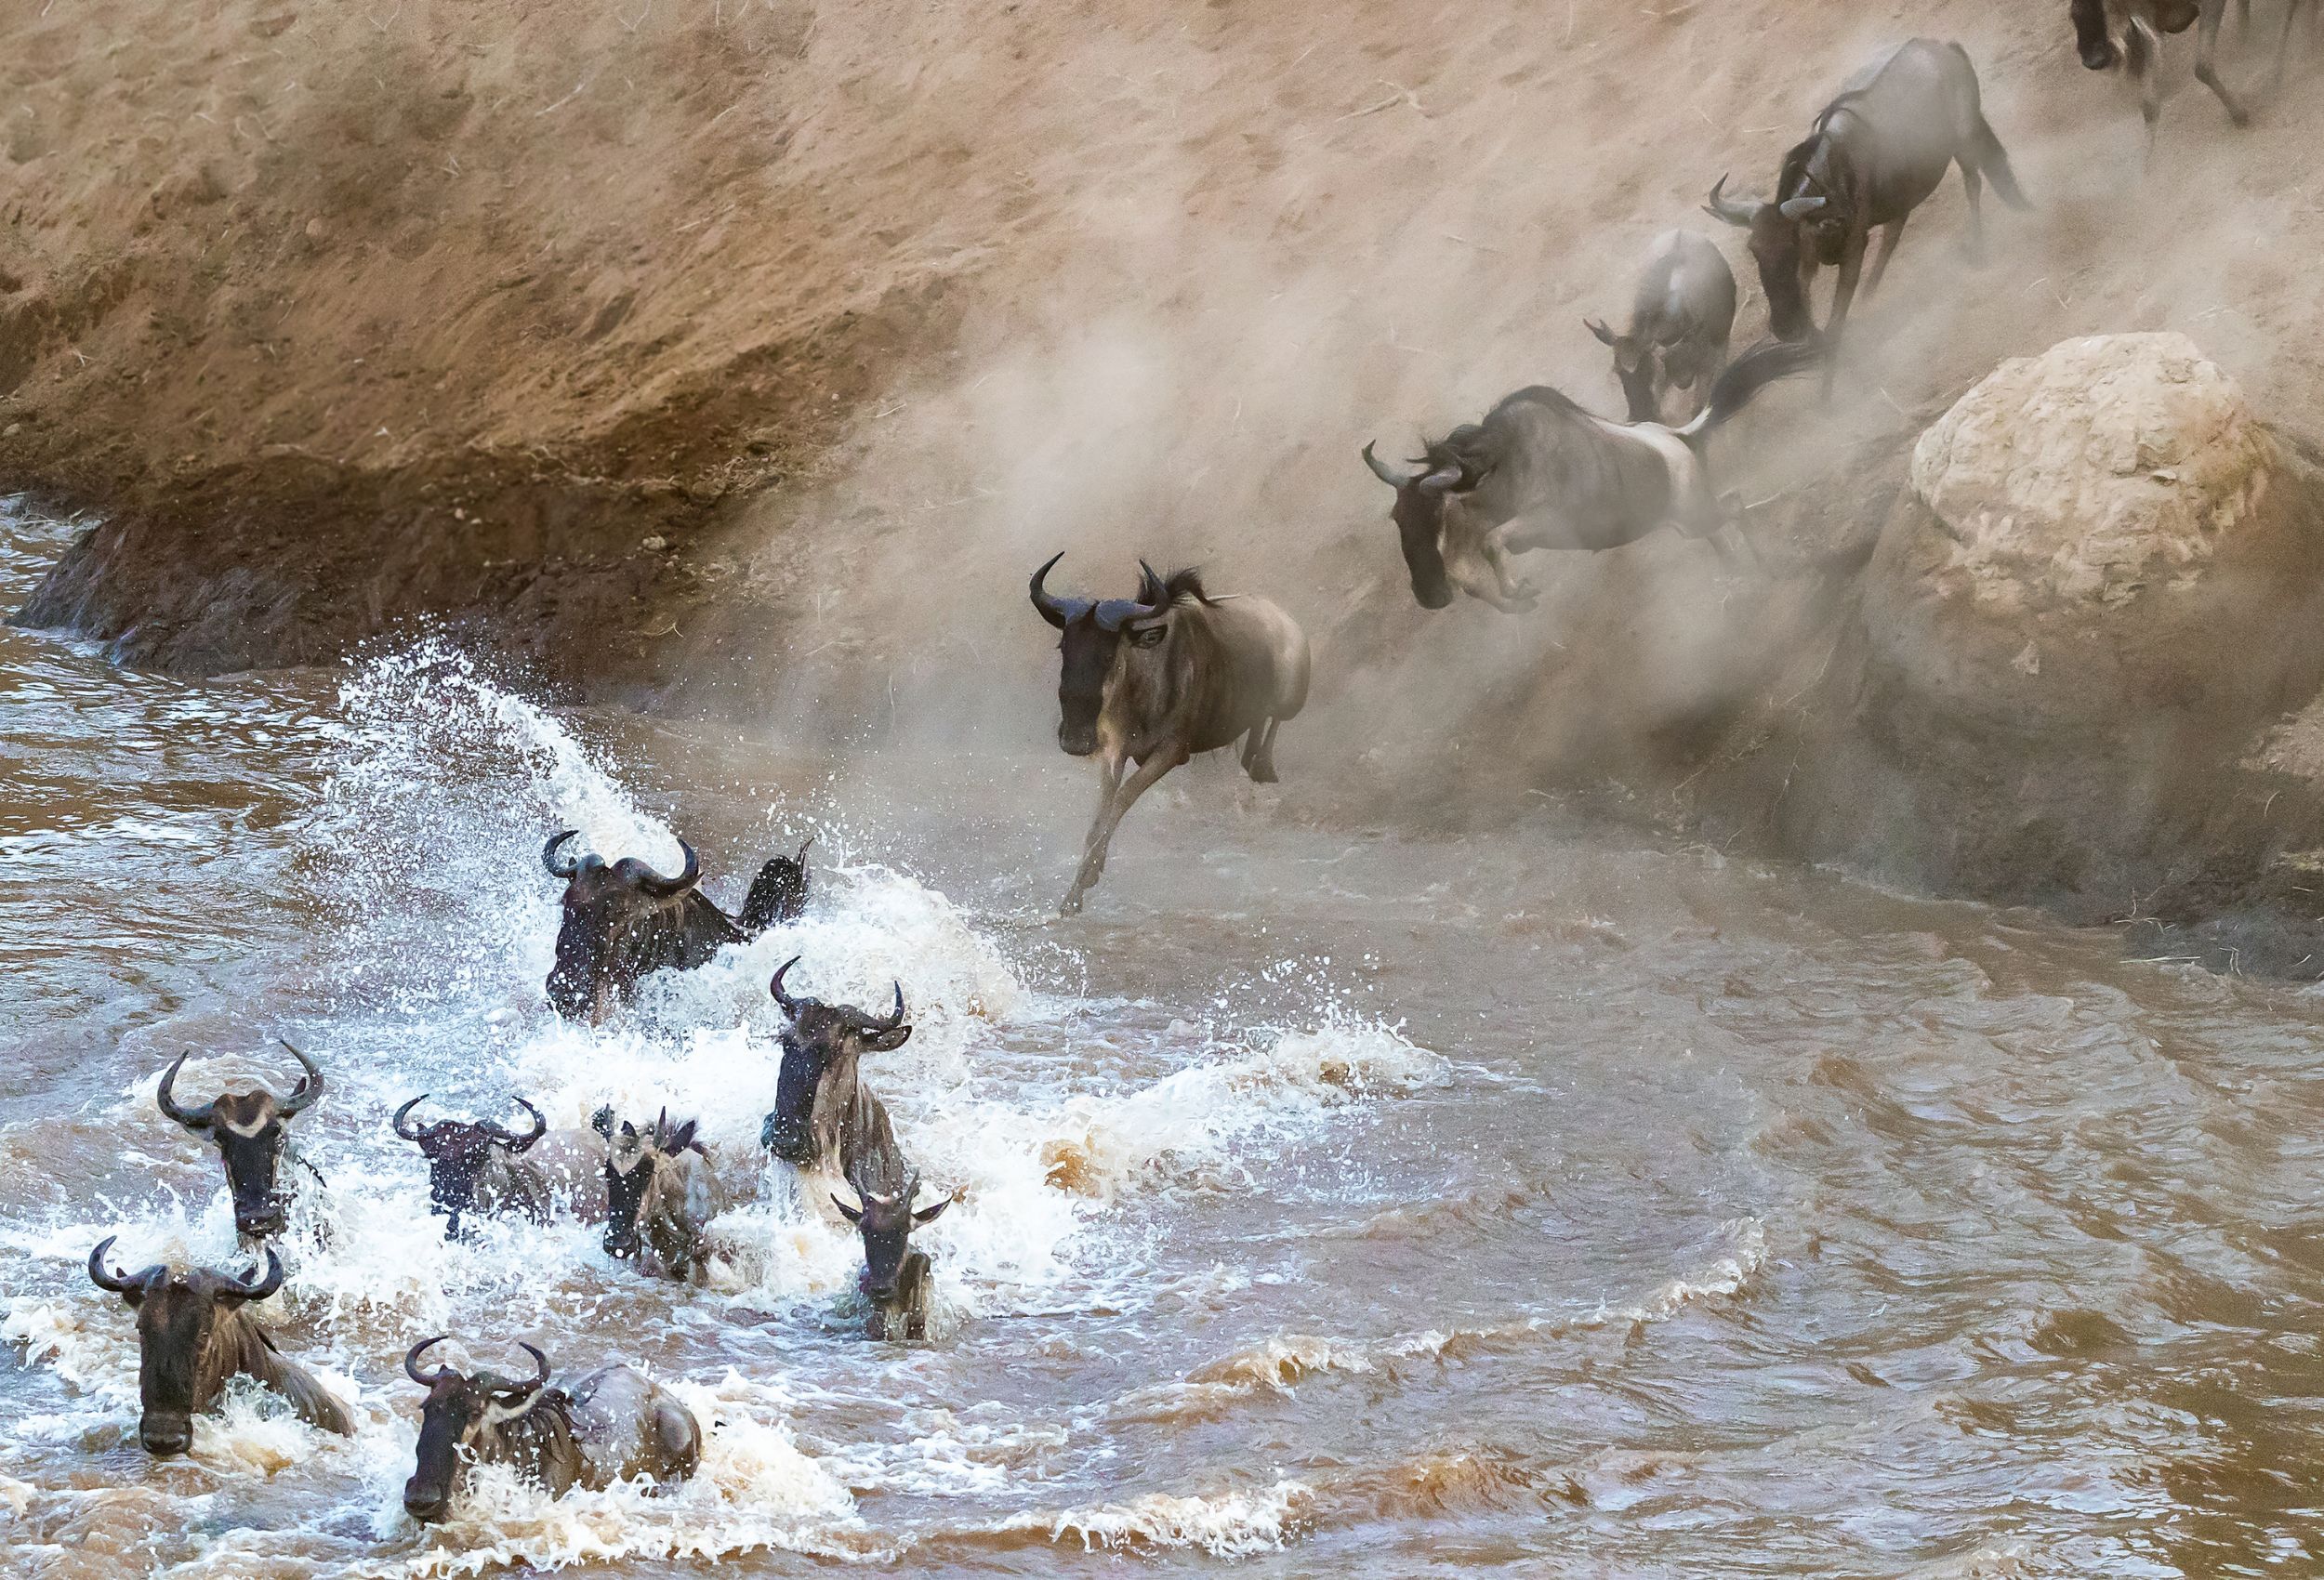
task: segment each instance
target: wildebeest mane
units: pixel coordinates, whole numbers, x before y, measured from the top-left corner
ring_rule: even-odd
[[[1142,563],[1142,584],[1138,601],[1150,608],[1169,606],[1183,599],[1191,599],[1199,604],[1209,605],[1214,602],[1206,590],[1199,570],[1194,567],[1182,568],[1164,574],[1155,573]]]

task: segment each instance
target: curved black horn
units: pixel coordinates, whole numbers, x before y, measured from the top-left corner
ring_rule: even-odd
[[[426,1099],[429,1094],[423,1093],[409,1099],[396,1110],[391,1119],[391,1129],[400,1139],[416,1143],[421,1139],[421,1130],[416,1127],[406,1129],[405,1125],[406,1117],[412,1109]]]
[[[536,1376],[529,1381],[511,1385],[500,1391],[521,1398],[528,1397],[538,1392],[548,1382],[550,1373],[549,1364],[542,1351],[529,1342],[519,1341],[519,1347],[526,1351],[534,1358],[536,1367]]]
[[[495,1123],[488,1122],[483,1126],[487,1133],[507,1144],[512,1152],[521,1152],[529,1149],[547,1134],[548,1128],[545,1118],[537,1109],[526,1099],[518,1097],[511,1099],[532,1115],[533,1126],[530,1132],[522,1136],[516,1135]]]
[[[799,963],[801,956],[795,955],[778,969],[771,982],[771,994],[786,1017],[796,1019],[799,1007],[799,1002],[790,997],[785,991],[784,984],[787,971]]]
[[[247,1276],[221,1284],[219,1293],[243,1300],[260,1300],[271,1296],[280,1286],[284,1278],[284,1268],[279,1255],[271,1246],[266,1249],[266,1265],[264,1274],[254,1284]]]
[[[700,876],[699,857],[692,846],[681,838],[679,842],[684,857],[682,871],[674,878],[666,878],[649,869],[642,872],[637,880],[639,889],[649,895],[665,898],[681,894],[694,886]]]
[[[1462,468],[1457,464],[1450,464],[1437,468],[1416,480],[1415,486],[1424,494],[1440,494],[1453,490],[1462,480]]]
[[[1763,204],[1756,200],[1731,197],[1723,193],[1723,184],[1726,177],[1723,173],[1711,190],[1704,209],[1706,213],[1727,223],[1744,228],[1751,226]]]
[[[900,981],[894,982],[894,1002],[892,1011],[883,1020],[869,1022],[878,1030],[893,1030],[902,1025],[905,1016],[905,1002]]]
[[[173,1096],[174,1080],[190,1054],[181,1052],[165,1073],[157,1088],[157,1105],[164,1115],[191,1130],[200,1131],[207,1128],[212,1123],[212,1105],[205,1104],[194,1110],[182,1109],[175,1101]]]
[[[442,1334],[421,1341],[411,1348],[404,1358],[404,1369],[412,1380],[423,1387],[431,1388],[450,1375],[450,1367],[438,1367],[432,1374],[423,1375],[417,1368],[416,1363],[423,1352],[448,1337],[449,1334]]]
[[[544,865],[550,876],[561,879],[570,879],[577,870],[578,858],[566,858],[561,862],[558,853],[561,846],[578,836],[579,830],[569,828],[561,831],[551,836],[545,845],[542,855]]]
[[[117,1240],[117,1236],[108,1236],[92,1250],[87,1264],[88,1276],[97,1287],[118,1295],[142,1291],[158,1268],[147,1269],[133,1277],[109,1271],[104,1265],[109,1252]]]
[[[803,868],[807,855],[815,840],[811,836],[803,842],[794,859],[795,863]]]
[[[1394,488],[1400,489],[1412,480],[1398,473],[1375,455],[1373,443],[1367,441],[1360,454],[1371,471],[1382,481]]]
[[[1063,557],[1063,551],[1060,551],[1035,572],[1030,579],[1029,590],[1032,602],[1046,621],[1055,627],[1063,629],[1073,615],[1065,601],[1048,594],[1044,586],[1046,575]]]
[[[310,1105],[322,1093],[324,1084],[323,1073],[313,1060],[299,1048],[278,1037],[277,1041],[298,1060],[304,1072],[300,1084],[277,1106],[280,1115],[286,1118],[296,1114]]]

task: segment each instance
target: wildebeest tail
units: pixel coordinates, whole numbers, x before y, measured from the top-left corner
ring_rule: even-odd
[[[1819,338],[1798,341],[1763,341],[1727,364],[1712,384],[1705,405],[1690,422],[1674,431],[1683,440],[1694,444],[1743,410],[1760,391],[1775,382],[1810,371],[1824,361],[1826,350]]]

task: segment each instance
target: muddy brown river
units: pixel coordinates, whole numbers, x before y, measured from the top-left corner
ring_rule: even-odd
[[[1085,917],[1051,919],[1090,790],[1041,736],[972,758],[873,753],[836,770],[703,728],[541,707],[425,644],[329,671],[184,682],[126,672],[68,639],[0,631],[0,982],[8,1030],[0,1049],[0,1571],[33,1576],[388,1576],[509,1573],[995,1575],[2245,1575],[2324,1569],[2323,1114],[2316,993],[2121,958],[2116,940],[1560,820],[1469,838],[1306,825],[1202,764],[1131,816]],[[192,1097],[238,1073],[287,1080],[277,1035],[314,1052],[330,1084],[296,1129],[310,1165],[271,1320],[351,1406],[353,1439],[317,1434],[264,1393],[235,1391],[172,1463],[139,1448],[131,1315],[82,1271],[96,1240],[120,1234],[120,1261],[243,1262],[215,1156],[155,1112],[156,1078],[180,1050]],[[646,1282],[581,1225],[497,1223],[447,1244],[389,1111],[424,1090],[440,1109],[509,1117],[512,1094],[574,1126],[600,1104],[698,1117],[733,1207],[706,1287]],[[944,1310],[927,1344],[864,1338],[853,1241],[755,1146],[777,1078],[772,968],[797,953],[809,989],[871,1005],[900,977],[917,1034],[865,1066],[928,1181],[958,1201],[927,1231]],[[447,1523],[421,1529],[401,1508],[418,1422],[403,1348],[447,1328],[469,1358],[506,1369],[527,1338],[565,1375],[627,1357],[670,1385],[708,1431],[701,1473],[674,1497],[622,1487],[561,1500],[480,1469]],[[537,864],[544,832],[573,823],[601,849],[676,863],[673,822],[701,846],[712,892],[732,906],[759,857],[815,835],[818,892],[805,919],[651,987],[634,1013],[598,1030],[561,1023],[545,1004],[557,889]],[[12,511],[0,523],[0,598],[14,603],[68,530]]]

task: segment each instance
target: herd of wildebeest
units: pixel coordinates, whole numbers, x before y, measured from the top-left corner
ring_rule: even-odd
[[[1628,420],[1604,419],[1548,387],[1523,388],[1434,442],[1404,472],[1361,452],[1394,495],[1392,514],[1417,600],[1441,609],[1458,588],[1509,612],[1532,600],[1505,557],[1530,548],[1604,551],[1670,525],[1727,552],[1737,517],[1706,466],[1704,441],[1773,381],[1833,364],[1874,228],[1884,230],[1865,290],[1875,290],[1909,216],[1958,165],[1976,250],[1984,182],[2013,206],[2026,206],[2002,145],[1983,115],[1974,67],[1960,45],[1916,39],[1886,52],[1846,82],[1783,160],[1771,196],[1745,199],[1714,183],[1706,211],[1746,232],[1769,308],[1770,339],[1728,361],[1738,289],[1723,256],[1708,237],[1674,230],[1655,240],[1626,329],[1588,325],[1611,349]],[[1304,705],[1311,668],[1305,634],[1288,613],[1261,597],[1211,595],[1195,572],[1142,573],[1131,598],[1059,597],[1045,586],[1058,555],[1031,576],[1032,604],[1061,634],[1060,746],[1101,764],[1102,797],[1063,911],[1077,911],[1130,804],[1179,763],[1237,742],[1249,778],[1273,783],[1275,732]],[[731,1203],[687,1120],[632,1120],[601,1109],[587,1129],[553,1132],[529,1101],[524,1131],[463,1119],[412,1120],[426,1094],[406,1100],[386,1122],[426,1157],[432,1210],[455,1237],[478,1215],[603,1221],[602,1249],[656,1277],[700,1279],[713,1218]],[[920,1184],[859,1063],[910,1038],[902,985],[882,1015],[789,994],[792,959],[769,984],[786,1021],[776,1101],[759,1140],[856,1226],[873,1336],[923,1338],[931,1317],[931,1259],[909,1238],[950,1204],[916,1205]],[[554,1389],[547,1358],[528,1343],[529,1376],[420,1366],[441,1334],[412,1346],[403,1365],[427,1396],[405,1508],[422,1522],[443,1518],[467,1463],[508,1463],[553,1493],[638,1478],[670,1485],[699,1464],[702,1429],[681,1402],[630,1365],[611,1364]],[[673,877],[638,859],[571,854],[571,829],[549,838],[542,861],[564,888],[548,1000],[564,1017],[596,1021],[617,1009],[651,972],[689,968],[803,913],[809,899],[807,849],[766,862],[735,916],[706,897],[693,848]],[[88,1276],[134,1308],[140,1350],[141,1443],[155,1455],[181,1454],[227,1378],[244,1374],[280,1392],[315,1427],[351,1433],[345,1406],[276,1345],[244,1309],[282,1285],[282,1257],[268,1245],[262,1272],[114,1269],[110,1237],[90,1253]],[[288,1127],[325,1089],[322,1070],[293,1047],[304,1073],[286,1097],[261,1087],[227,1091],[192,1109],[177,1099],[181,1055],[155,1092],[163,1114],[218,1147],[244,1245],[283,1233],[302,1178]],[[2248,116],[2212,59],[2227,0],[2069,0],[2080,59],[2094,71],[2123,63],[2140,80],[2150,142],[2160,105],[2155,62],[2162,35],[2199,29],[2197,73],[2239,125]],[[1822,266],[1839,273],[1827,324],[1814,323],[1808,290]],[[1696,411],[1681,427],[1660,421],[1671,394],[1702,388]],[[2287,0],[2277,76],[2295,22],[2308,0]]]

